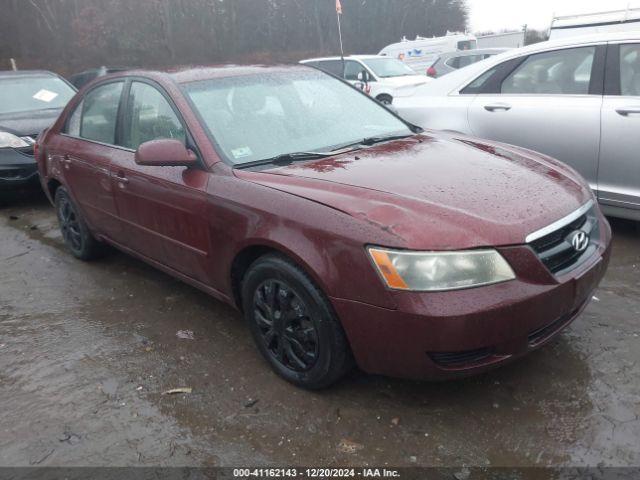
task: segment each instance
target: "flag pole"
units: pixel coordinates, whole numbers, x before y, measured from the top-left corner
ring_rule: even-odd
[[[340,17],[342,13],[342,6],[340,0],[336,0],[336,12],[338,29],[339,35],[339,39],[341,55],[342,66],[343,76],[345,71],[345,63],[343,43],[341,28],[341,22]]]

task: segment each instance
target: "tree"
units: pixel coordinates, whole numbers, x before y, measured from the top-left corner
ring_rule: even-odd
[[[339,53],[334,0],[111,0],[7,0],[0,19],[0,61],[5,66],[10,58],[16,58],[21,68],[43,68],[57,71],[63,74],[103,65],[157,68],[189,64],[264,62],[291,62],[310,56]],[[348,53],[376,53],[388,44],[399,41],[403,37],[442,35],[449,31],[464,31],[468,22],[465,0],[342,0],[344,12],[342,19],[345,49]],[[31,25],[35,34],[26,34],[21,25]]]

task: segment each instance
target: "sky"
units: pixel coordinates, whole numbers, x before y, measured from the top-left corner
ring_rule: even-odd
[[[633,7],[640,7],[640,0],[501,0],[467,0],[470,16],[470,28],[472,32],[489,30],[498,31],[505,29],[517,29],[528,23],[530,28],[541,29],[548,29],[554,15],[560,15],[597,12],[608,10],[624,9],[629,5]]]

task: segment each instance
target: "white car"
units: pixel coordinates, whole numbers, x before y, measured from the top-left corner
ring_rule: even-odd
[[[397,94],[401,93],[403,89],[417,87],[429,83],[432,79],[424,75],[418,74],[402,62],[394,58],[371,55],[355,55],[346,57],[343,64],[341,57],[318,58],[305,60],[299,63],[319,68],[340,77],[354,84],[361,82],[366,84],[366,88],[369,94],[385,105],[390,105]]]
[[[408,121],[424,128],[450,131],[506,143],[534,150],[555,158],[571,166],[586,178],[597,195],[605,213],[614,216],[640,220],[640,164],[638,160],[640,149],[640,31],[633,33],[598,35],[571,38],[538,44],[505,53],[464,68],[396,97],[394,104],[396,111]]]

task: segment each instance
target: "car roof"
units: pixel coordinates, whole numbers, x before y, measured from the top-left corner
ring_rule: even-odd
[[[210,66],[182,67],[166,71],[136,69],[110,74],[100,78],[101,83],[106,79],[123,78],[139,76],[154,79],[163,79],[172,81],[179,84],[183,84],[222,78],[263,75],[273,73],[279,73],[301,71],[309,71],[311,67],[300,65],[217,65]]]
[[[88,75],[103,72],[109,72],[114,73],[127,71],[132,69],[129,67],[121,67],[104,66],[90,69],[75,73],[71,76],[74,77],[84,75]]]
[[[351,59],[360,60],[364,60],[380,58],[389,58],[391,57],[380,55],[351,55],[345,56],[345,60]],[[328,61],[334,61],[343,59],[339,56],[332,57],[327,57],[307,59],[301,61],[300,63],[304,64],[309,62]]]
[[[26,77],[30,77],[47,76],[60,77],[53,72],[42,70],[19,70],[15,71],[11,70],[5,71],[0,71],[0,78],[6,78],[10,77],[15,78]]]
[[[500,54],[514,49],[506,48],[485,48],[468,50],[460,51],[446,52],[441,55],[442,58],[446,57],[447,58],[456,57],[471,56],[475,55],[491,53]]]
[[[465,67],[433,81],[420,88],[422,93],[430,96],[447,95],[460,89],[479,75],[502,62],[515,58],[556,49],[576,47],[610,42],[631,41],[640,41],[640,31],[630,32],[595,34],[571,37],[539,43],[520,48],[510,50],[469,66]]]

